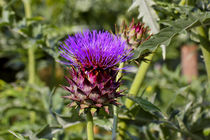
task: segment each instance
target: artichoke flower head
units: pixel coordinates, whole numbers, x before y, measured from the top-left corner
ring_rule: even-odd
[[[65,77],[69,84],[68,86],[62,86],[65,90],[69,91],[69,95],[63,97],[71,100],[71,103],[68,105],[71,107],[75,106],[80,108],[80,112],[82,112],[87,108],[93,108],[97,109],[104,108],[107,113],[109,112],[108,110],[110,104],[118,105],[117,98],[122,96],[121,92],[117,90],[120,84],[120,80],[116,81],[116,77],[119,70],[116,65],[127,60],[131,58],[132,55],[131,50],[128,46],[126,42],[121,39],[121,37],[112,34],[106,31],[98,31],[95,30],[91,31],[85,31],[82,33],[77,33],[73,36],[68,36],[68,37],[59,48],[61,57],[67,60],[67,63],[70,63],[70,67],[69,74],[70,72],[70,77],[65,76]]]

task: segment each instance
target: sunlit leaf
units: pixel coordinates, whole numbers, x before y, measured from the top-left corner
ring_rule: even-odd
[[[157,50],[155,49],[161,45],[163,45],[168,46],[173,38],[178,34],[181,33],[181,32],[189,29],[200,25],[204,22],[206,23],[204,24],[210,24],[209,20],[210,18],[210,13],[203,13],[202,16],[201,14],[199,19],[198,16],[194,17],[192,16],[187,19],[180,19],[172,23],[172,26],[168,27],[167,27],[163,29],[158,33],[152,36],[149,40],[145,41],[142,45],[135,50],[133,58],[135,59],[139,58],[139,57],[142,53],[143,52],[147,50],[152,51]]]
[[[131,6],[128,11],[129,11],[137,7],[138,7],[139,13],[138,19],[139,18],[143,17],[143,22],[148,26],[149,26],[152,32],[152,33],[157,34],[155,33],[159,32],[159,24],[157,23],[158,17],[155,11],[152,7],[155,3],[154,4],[153,0],[135,0]]]

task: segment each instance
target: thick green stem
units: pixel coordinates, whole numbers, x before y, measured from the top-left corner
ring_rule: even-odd
[[[183,5],[182,6],[186,4],[186,0],[181,0],[179,4],[179,5]]]
[[[148,69],[153,56],[153,54],[150,55],[145,58],[149,60],[149,62],[142,62],[135,77],[133,82],[129,91],[129,95],[135,96],[137,95],[141,85],[143,81],[145,76]],[[132,101],[128,99],[126,99],[125,104],[127,108],[129,108],[133,105],[133,101]]]
[[[208,77],[208,81],[210,82],[210,50],[205,49],[207,48],[202,47],[201,48],[204,58],[206,68]]]
[[[31,11],[31,4],[30,6],[31,0],[22,0],[24,5],[25,14],[26,18],[31,18],[31,14],[32,16]]]
[[[129,95],[137,96],[135,95],[137,95],[141,85],[143,81],[150,64],[153,56],[153,54],[150,55],[145,58],[151,61],[147,62],[142,62],[135,77],[133,82],[129,91]],[[125,135],[126,124],[125,122],[120,122],[119,125],[119,140],[123,140]],[[126,99],[125,101],[125,105],[128,109],[129,108],[134,104],[132,100]]]
[[[118,117],[118,111],[117,106],[113,105],[113,117],[114,115],[113,122],[112,135],[112,140],[116,140],[117,133],[117,129]]]
[[[94,140],[94,137],[93,124],[94,126],[93,122],[93,118],[91,113],[89,109],[88,110],[88,111],[86,115],[87,115],[87,139],[90,140]]]
[[[30,46],[28,49],[28,82],[31,84],[33,84],[35,80],[35,61],[34,50],[34,46]],[[31,0],[23,0],[24,7],[25,13],[26,18],[31,18],[32,14],[31,13],[31,6],[30,4]]]
[[[208,77],[208,81],[210,82],[210,43],[205,32],[204,28],[201,26],[200,26],[196,28],[197,30],[198,35],[199,33],[200,43],[201,48],[203,55],[205,64]]]
[[[112,140],[116,140],[117,133],[117,129],[118,117],[118,110],[117,106],[113,105],[113,113],[114,117],[113,121],[112,136]],[[116,80],[117,82],[122,76],[122,68],[124,67],[124,63],[120,63],[119,69],[120,69],[117,75]],[[119,91],[119,88],[116,90]]]

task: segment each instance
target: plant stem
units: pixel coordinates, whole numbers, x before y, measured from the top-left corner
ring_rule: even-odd
[[[30,4],[31,0],[22,0],[24,5],[25,14],[26,18],[31,18],[31,14],[32,16],[31,11],[31,5]]]
[[[118,110],[117,106],[113,105],[113,113],[114,117],[113,121],[112,136],[112,140],[116,140],[117,134],[117,130],[118,116]],[[120,63],[119,68],[120,69],[117,75],[116,80],[117,82],[122,76],[122,68],[124,67],[124,63]],[[121,90],[119,88],[118,87],[117,91]]]
[[[151,62],[153,55],[154,54],[151,54],[145,58],[151,61],[147,62],[142,62],[135,77],[133,82],[129,91],[129,95],[137,96],[135,95],[137,95],[141,85],[143,81],[147,71]],[[120,122],[119,125],[119,136],[120,134],[119,140],[123,140],[125,138],[121,137],[125,135],[124,129],[125,130],[126,128],[126,123],[124,122]],[[133,101],[130,100],[126,98],[125,102],[125,106],[128,108],[129,108],[134,104]]]
[[[114,117],[113,122],[112,135],[112,140],[116,140],[117,132],[117,127],[118,117],[118,113],[117,106],[113,105],[113,113]]]
[[[185,0],[181,0],[179,4],[179,5],[183,5],[182,6],[186,4],[186,1]]]
[[[200,26],[196,28],[198,35],[199,33],[200,44],[204,59],[205,64],[208,77],[208,81],[210,82],[210,43],[205,32],[204,28],[201,26]]]
[[[90,109],[88,109],[87,114],[87,136],[88,140],[94,140],[94,134],[93,127],[94,123],[93,125],[93,119],[92,115],[90,111]]]
[[[31,84],[33,84],[35,80],[35,61],[34,50],[34,46],[30,46],[28,49],[28,82]],[[25,13],[26,18],[31,18],[32,14],[31,13],[31,6],[30,4],[31,0],[23,0],[24,7]],[[28,22],[27,24],[29,24]]]
[[[151,62],[153,55],[154,54],[151,54],[145,58],[149,60],[149,62],[142,62],[135,77],[133,82],[129,91],[129,95],[131,95],[136,96],[143,81],[147,71]],[[129,108],[133,105],[133,101],[132,101],[128,99],[126,99],[125,104],[127,108]]]

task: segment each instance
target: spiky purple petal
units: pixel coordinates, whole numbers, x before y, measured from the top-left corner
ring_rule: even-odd
[[[82,33],[76,33],[75,36],[68,36],[68,37],[60,47],[60,52],[62,57],[66,59],[68,62],[66,63],[70,63],[75,66],[81,68],[91,69],[95,69],[99,68],[102,69],[106,69],[112,67],[121,62],[123,62],[127,60],[133,55],[129,52],[131,51],[128,47],[125,41],[122,41],[120,37],[112,34],[106,31],[98,31],[98,33],[95,29],[94,31],[86,31]]]

